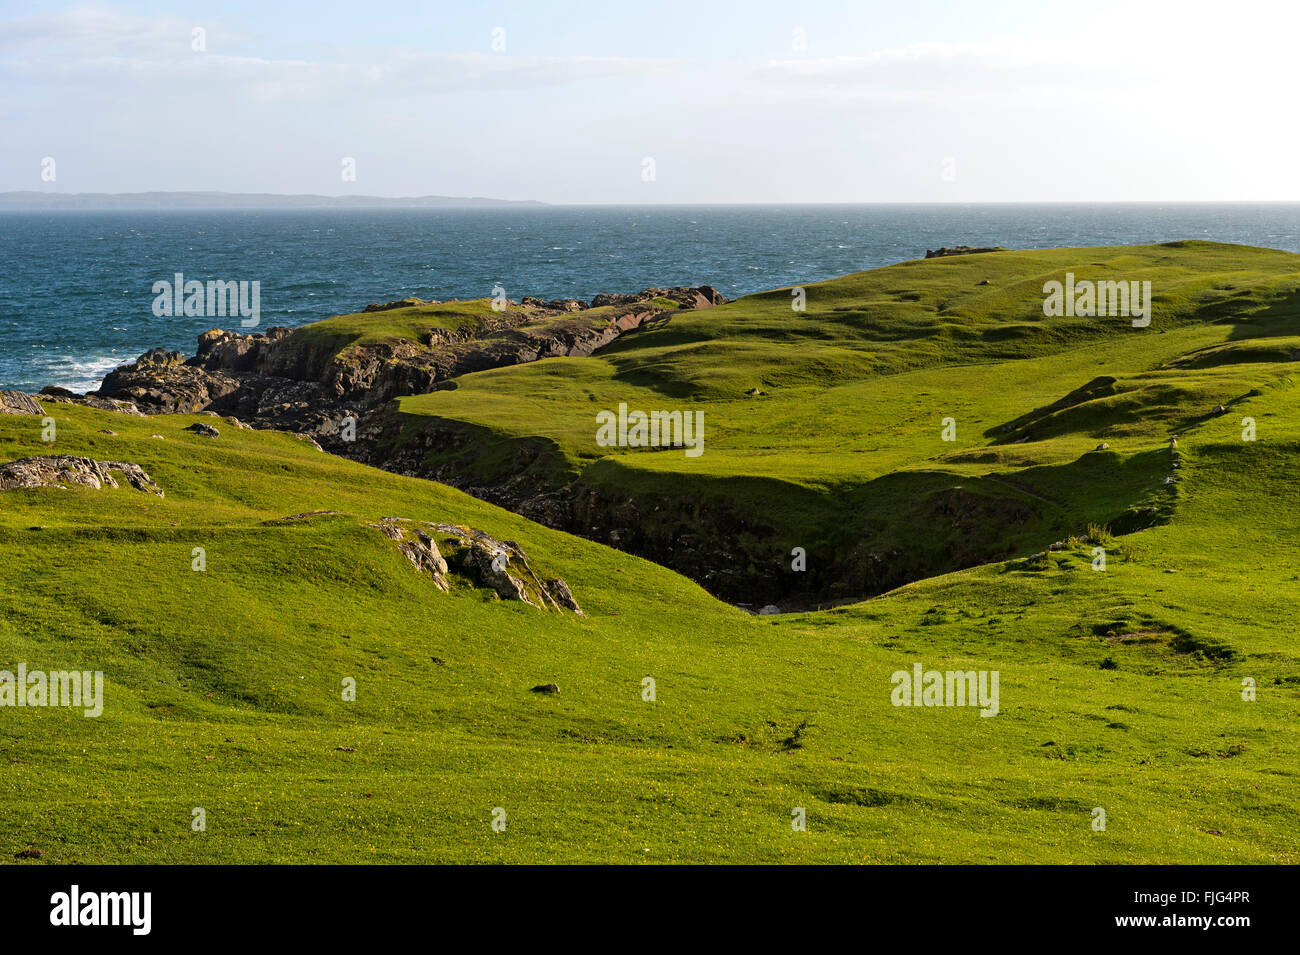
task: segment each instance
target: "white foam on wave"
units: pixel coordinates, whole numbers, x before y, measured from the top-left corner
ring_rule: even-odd
[[[41,370],[37,377],[48,384],[81,393],[97,390],[106,374],[124,363],[120,356],[101,353],[89,356],[65,355],[47,356],[31,364]]]

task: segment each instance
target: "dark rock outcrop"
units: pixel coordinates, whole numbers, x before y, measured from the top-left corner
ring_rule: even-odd
[[[926,250],[925,259],[933,258],[989,252],[1008,251],[1003,247],[974,247],[962,245],[949,248],[943,247],[937,250]]]
[[[590,307],[620,306],[647,302],[656,299],[667,299],[678,302],[680,307],[699,308],[725,303],[726,299],[710,285],[697,287],[649,288],[633,294],[604,293],[596,295],[591,301]]]
[[[207,409],[217,400],[233,393],[240,386],[236,380],[220,373],[213,373],[189,363],[182,353],[154,349],[141,356],[135,363],[119,367],[107,375],[95,397],[130,402],[146,413],[192,413]]]
[[[589,307],[587,303],[575,299],[543,300],[533,297],[526,297],[521,300],[520,304],[526,307],[531,307],[553,311],[568,312],[575,312],[584,310]]]
[[[41,400],[57,403],[74,404],[112,412],[142,416],[144,415],[133,402],[109,398],[102,398],[95,394],[79,395],[66,389],[54,386],[43,388],[40,394]]]
[[[367,305],[362,309],[362,313],[371,313],[436,304],[441,304],[436,300],[423,300],[416,297],[410,297],[385,303],[372,303]]]

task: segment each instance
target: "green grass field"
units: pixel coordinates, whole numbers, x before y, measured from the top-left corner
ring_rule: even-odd
[[[1168,436],[1205,420],[1211,408],[1273,386],[1290,371],[1289,355],[1300,347],[1300,260],[1290,253],[1205,243],[1175,243],[1165,246],[1001,253],[905,263],[806,287],[806,312],[793,312],[790,289],[756,295],[723,306],[679,315],[662,328],[627,337],[589,359],[556,359],[466,376],[455,389],[400,399],[403,435],[410,441],[427,424],[466,430],[463,446],[426,455],[428,472],[449,471],[471,485],[500,485],[520,477],[541,489],[577,481],[610,500],[644,501],[641,524],[660,534],[658,552],[670,551],[674,537],[698,532],[700,501],[725,515],[718,532],[735,539],[735,561],[762,592],[796,587],[781,560],[797,545],[823,557],[808,578],[833,565],[819,591],[839,599],[873,593],[913,579],[1026,552],[1088,525],[1115,522],[1131,507],[1165,509]],[[1140,276],[1152,282],[1158,321],[1140,330],[1123,318],[1043,318],[1043,283],[1069,271],[1098,280]],[[705,454],[695,459],[681,453],[598,447],[594,415],[624,402],[633,410],[696,409],[705,412]],[[1107,393],[1027,423],[1022,418],[1101,376],[1116,378]],[[942,441],[943,419],[953,419],[957,441]],[[713,590],[744,601],[746,591],[721,584]],[[949,526],[954,507],[970,518]],[[1088,454],[1104,441],[1108,454]]]
[[[912,262],[807,287],[807,312],[792,312],[790,289],[682,315],[586,359],[554,359],[461,377],[457,388],[399,401],[408,434],[432,420],[479,437],[459,466],[498,478],[521,466],[511,450],[542,441],[555,450],[529,476],[539,484],[575,478],[633,499],[716,500],[771,530],[737,543],[738,554],[788,575],[790,547],[805,546],[810,567],[828,554],[887,555],[912,582],[879,596],[818,612],[751,617],[665,567],[539,525],[444,486],[332,457],[293,437],[194,416],[131,417],[69,405],[47,405],[59,435],[46,444],[40,418],[0,415],[0,463],[49,452],[139,463],[165,491],[50,489],[0,491],[0,668],[103,670],[104,715],[54,708],[0,708],[0,858],[40,849],[39,862],[770,862],[1295,863],[1300,860],[1300,619],[1294,594],[1300,580],[1300,415],[1293,357],[1300,348],[1300,255],[1232,246],[1181,242],[1170,246],[1001,253]],[[370,524],[385,515],[469,525],[520,545],[538,569],[568,581],[587,619],[503,601],[458,576],[443,594]],[[1151,279],[1156,295],[1152,327],[1135,330],[1125,318],[1045,319],[1041,285],[1070,269],[1081,277]],[[594,414],[618,406],[705,410],[704,455],[597,448]],[[925,668],[999,672],[999,714],[987,719],[972,707],[894,707],[892,673]],[[219,426],[215,440],[183,430],[196,420]],[[955,419],[956,441],[941,440],[942,418]],[[207,570],[191,570],[193,548],[205,548]],[[191,829],[194,808],[206,810],[206,832]],[[1049,408],[1100,377],[1115,379]]]

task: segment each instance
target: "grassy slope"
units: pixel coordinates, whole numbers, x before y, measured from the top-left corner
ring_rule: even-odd
[[[716,497],[774,530],[749,556],[777,574],[791,547],[844,553],[847,538],[865,541],[878,553],[915,548],[915,525],[935,520],[944,493],[955,487],[986,501],[990,513],[1017,512],[1004,540],[983,541],[983,552],[1007,557],[1039,547],[1046,536],[1114,520],[1132,506],[1162,506],[1166,461],[1148,454],[1220,403],[1227,404],[1286,372],[1279,364],[1240,365],[1242,359],[1283,361],[1300,342],[1300,257],[1290,253],[1203,242],[1159,246],[1015,252],[910,262],[807,287],[807,312],[793,313],[789,289],[764,293],[713,309],[677,315],[663,328],[627,337],[590,359],[556,359],[467,376],[456,390],[405,398],[399,403],[412,429],[422,421],[461,422],[500,445],[467,471],[478,484],[509,476],[521,466],[509,443],[542,439],[557,452],[540,459],[615,495]],[[595,414],[622,402],[641,410],[689,408],[705,412],[706,453],[702,456],[597,447]],[[1044,318],[1042,283],[1069,270],[1082,279],[1149,279],[1156,294],[1156,319],[1148,329],[1134,329],[1126,318]],[[1116,376],[1116,393],[1036,428],[1025,445],[997,430],[1035,408],[1050,404],[1099,375]],[[1274,344],[1263,356],[1236,350],[1158,375],[1161,366],[1203,349],[1259,336]],[[935,549],[917,567],[944,570],[942,551],[960,550],[962,542],[935,529]],[[941,441],[941,421],[950,416],[958,423],[956,444]],[[1111,446],[1106,458],[1089,455],[1103,441]]]
[[[1232,365],[1205,357],[1125,422],[1099,415],[1119,458],[1145,476],[1168,473],[1161,440],[1172,425],[1186,428],[1170,523],[1123,538],[1102,574],[1089,570],[1088,546],[938,577],[835,612],[750,618],[656,565],[542,528],[442,486],[386,474],[322,454],[288,436],[224,428],[216,441],[182,432],[192,416],[138,419],[58,405],[59,452],[139,462],[168,493],[162,500],[129,489],[7,492],[0,498],[0,667],[104,669],[107,709],[97,721],[58,710],[0,710],[0,830],[6,857],[31,842],[51,861],[1125,861],[1298,862],[1300,659],[1294,639],[1300,421],[1281,337],[1299,330],[1284,312]],[[1125,343],[1101,340],[1068,357],[1024,359],[998,380],[995,364],[965,366],[921,385],[923,369],[860,386],[864,418],[883,408],[853,463],[801,462],[818,481],[920,467],[980,473],[985,453],[1068,464],[1096,443],[1089,419],[1068,419],[1045,441],[1007,447],[982,434],[1123,363],[1140,384],[1162,380],[1138,369],[1246,336],[1241,325],[1203,325],[1144,339],[1140,362]],[[441,594],[365,521],[388,515],[465,523],[519,542],[537,567],[566,578],[590,616],[586,621],[487,599],[464,583]],[[1001,715],[984,720],[972,709],[892,708],[889,674],[914,664],[1001,671]],[[37,419],[0,416],[0,461],[44,452]],[[1242,443],[1239,414],[1188,424],[1214,396],[1236,397],[1249,387],[1260,440]],[[906,447],[935,431],[935,402],[957,405],[960,446]],[[947,281],[993,275],[993,260],[941,263]],[[701,462],[727,480],[720,421]],[[602,364],[551,361],[513,370],[526,375]],[[341,513],[287,524],[274,519],[320,508]],[[208,809],[208,832],[189,831],[193,806]],[[193,546],[208,549],[208,572],[189,570]],[[340,701],[342,677],[358,679],[358,702]],[[793,806],[807,807],[808,832],[791,832]],[[1241,677],[1258,680],[1259,700],[1241,701]],[[1107,832],[1091,831],[1092,806],[1107,809]],[[656,678],[658,701],[641,701],[641,678]],[[494,806],[509,812],[505,834],[490,829]],[[732,459],[765,468],[757,447]],[[1107,634],[1150,633],[1149,642],[1115,640]],[[554,680],[558,698],[527,692]],[[461,396],[495,373],[463,379]]]
[[[492,298],[433,303],[368,313],[352,313],[338,316],[294,329],[291,338],[304,345],[340,355],[364,346],[402,341],[414,343],[423,342],[432,330],[470,333],[483,323],[523,316],[528,330],[540,330],[560,322],[580,322],[599,327],[627,309],[611,306],[589,309],[574,313],[551,314],[530,306],[511,305],[501,312],[494,311]],[[669,299],[654,299],[643,303],[641,307],[674,310],[679,304]]]

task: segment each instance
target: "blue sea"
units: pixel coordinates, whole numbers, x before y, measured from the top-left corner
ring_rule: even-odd
[[[95,389],[103,373],[155,346],[193,353],[198,333],[215,326],[239,329],[239,318],[155,317],[153,283],[182,272],[186,279],[261,282],[261,327],[302,324],[406,296],[439,299],[484,297],[499,283],[509,297],[588,298],[600,292],[632,292],[650,286],[711,284],[730,297],[771,288],[811,282],[916,257],[942,245],[997,245],[1019,249],[1205,239],[1300,251],[1300,203],[1264,204],[1095,204],[562,207],[391,210],[0,212],[0,387],[32,391],[53,383],[79,391]]]

